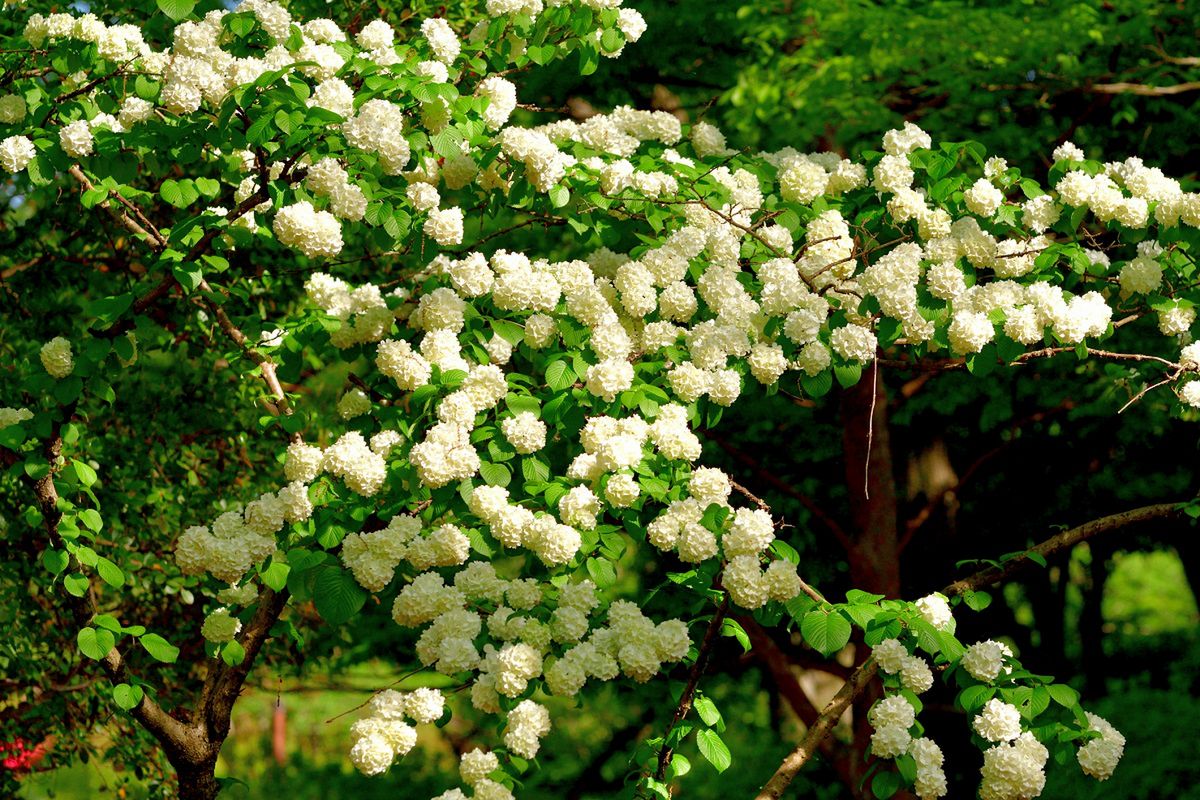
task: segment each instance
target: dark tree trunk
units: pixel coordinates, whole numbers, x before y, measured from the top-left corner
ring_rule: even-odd
[[[897,502],[887,413],[887,399],[883,384],[873,379],[873,370],[869,369],[858,384],[843,393],[841,401],[846,478],[853,526],[849,559],[851,579],[856,587],[895,598],[900,595],[901,584],[898,559]]]
[[[894,598],[900,596],[901,584],[899,560],[898,509],[887,415],[887,398],[883,383],[877,380],[873,367],[868,369],[859,383],[844,392],[841,399],[846,486],[848,490],[852,523],[848,553],[851,580],[856,588]],[[875,685],[860,695],[853,707],[854,721],[853,757],[849,760],[855,772],[855,795],[863,797],[865,789],[857,789],[869,765],[864,757],[870,741],[871,731],[865,714],[880,694],[879,686]],[[871,650],[861,643],[857,648],[856,663],[863,663]]]
[[[216,800],[220,791],[220,787],[215,777],[216,754],[211,758],[199,764],[190,764],[176,765],[179,781],[179,800]]]

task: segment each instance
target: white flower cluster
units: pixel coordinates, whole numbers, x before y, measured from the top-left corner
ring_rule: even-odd
[[[33,414],[26,408],[22,408],[0,407],[0,430],[33,418]]]
[[[917,694],[921,694],[931,688],[933,683],[932,671],[925,660],[909,651],[905,644],[896,639],[888,639],[881,642],[873,648],[872,654],[880,668],[885,674],[898,674],[904,687]]]
[[[368,776],[381,774],[391,766],[395,760],[411,751],[417,740],[417,730],[408,722],[429,723],[438,720],[444,713],[444,696],[435,689],[422,688],[409,692],[386,690],[375,695],[369,702],[370,715],[355,722],[350,729],[353,742],[350,752],[350,760],[359,771]]]
[[[343,247],[341,226],[336,217],[328,211],[314,209],[313,205],[306,200],[279,210],[274,220],[273,230],[280,243],[298,249],[310,258],[330,258],[337,255]]]
[[[1078,749],[1077,759],[1083,772],[1098,780],[1106,780],[1112,775],[1124,752],[1125,737],[1104,719],[1090,712],[1086,712],[1090,730],[1100,734],[1099,738],[1091,739]]]
[[[62,337],[56,337],[41,346],[39,354],[42,365],[48,374],[57,379],[65,378],[73,372],[74,366],[71,344],[68,340]]]
[[[1030,800],[1041,794],[1045,784],[1044,769],[1049,756],[1048,750],[1031,733],[1025,732],[1012,741],[995,745],[984,752],[984,762],[981,772],[982,780],[979,790],[980,800]]]
[[[266,493],[246,505],[244,511],[230,510],[218,516],[210,526],[192,526],[182,533],[175,546],[175,560],[184,574],[197,575],[206,572],[229,584],[237,584],[253,565],[261,562],[276,551],[276,535],[286,523],[299,522],[308,519],[312,511],[305,484],[296,480],[276,493]]]
[[[910,731],[916,722],[916,711],[904,695],[889,695],[877,702],[868,713],[868,721],[874,729],[871,740],[871,751],[876,757],[893,759],[907,754],[913,758],[916,764],[915,792],[923,800],[934,800],[948,793],[947,781],[943,770],[944,757],[939,745],[927,738],[913,738]]]
[[[1007,672],[1011,669],[1004,664],[1005,658],[1013,658],[1013,651],[1005,643],[987,640],[969,646],[961,659],[961,666],[975,679],[985,683],[992,683],[1002,671]]]
[[[220,608],[208,615],[201,627],[201,634],[206,641],[219,644],[232,641],[240,630],[242,626],[240,620],[232,615],[228,609]]]

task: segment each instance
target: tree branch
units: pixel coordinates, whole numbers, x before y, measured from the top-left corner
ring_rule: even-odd
[[[663,745],[659,752],[658,764],[654,776],[659,782],[663,781],[673,753],[673,748],[669,743],[670,736],[676,726],[686,718],[691,710],[699,681],[707,665],[714,645],[728,611],[730,600],[727,592],[722,591],[723,597],[709,624],[698,650],[697,657],[690,671],[686,685],[671,721],[663,735]]]
[[[841,716],[876,675],[877,666],[872,658],[869,658],[852,673],[846,682],[809,728],[800,743],[793,751],[786,756],[780,766],[756,796],[756,800],[778,800],[799,771],[818,750]]]
[[[1182,515],[1181,503],[1167,503],[1147,506],[1093,520],[1055,535],[999,567],[990,567],[950,584],[941,591],[949,597],[1002,582],[1015,573],[1035,562],[1028,554],[1033,553],[1046,558],[1099,534],[1119,530],[1134,524]],[[786,758],[757,795],[756,800],[778,800],[800,769],[811,759],[840,716],[867,687],[877,671],[876,663],[870,657],[852,673],[842,688],[809,728],[801,742]]]
[[[941,591],[948,596],[958,595],[1002,582],[1014,574],[1037,562],[1030,554],[1046,559],[1098,534],[1119,530],[1132,525],[1152,520],[1171,518],[1183,514],[1181,503],[1164,503],[1142,507],[1096,519],[1061,532],[1003,563],[1000,567],[990,566],[967,577],[953,582]]]

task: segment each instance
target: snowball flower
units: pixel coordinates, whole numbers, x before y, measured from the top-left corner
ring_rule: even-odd
[[[335,216],[327,211],[316,210],[309,201],[302,201],[293,205],[285,207],[276,214],[273,224],[273,229],[277,239],[283,245],[296,248],[310,258],[330,258],[337,255],[341,250],[343,245],[341,225]]]
[[[1011,741],[1021,735],[1020,714],[1017,707],[994,698],[987,702],[981,713],[974,718],[972,725],[973,729],[983,738],[993,742]]]
[[[62,337],[56,337],[43,345],[39,353],[41,361],[48,374],[56,378],[61,379],[66,377],[72,373],[74,366],[70,341]]]
[[[24,136],[9,136],[0,142],[0,167],[11,173],[23,171],[36,155],[36,150],[31,140]]]

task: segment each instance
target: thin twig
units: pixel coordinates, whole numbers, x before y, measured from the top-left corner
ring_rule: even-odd
[[[672,732],[690,713],[699,681],[708,663],[710,655],[728,611],[730,600],[728,593],[722,590],[722,599],[707,628],[698,650],[697,657],[689,673],[688,679],[672,718],[663,736],[663,745],[659,752],[658,764],[655,773],[655,780],[663,781],[674,751],[669,742]]]

